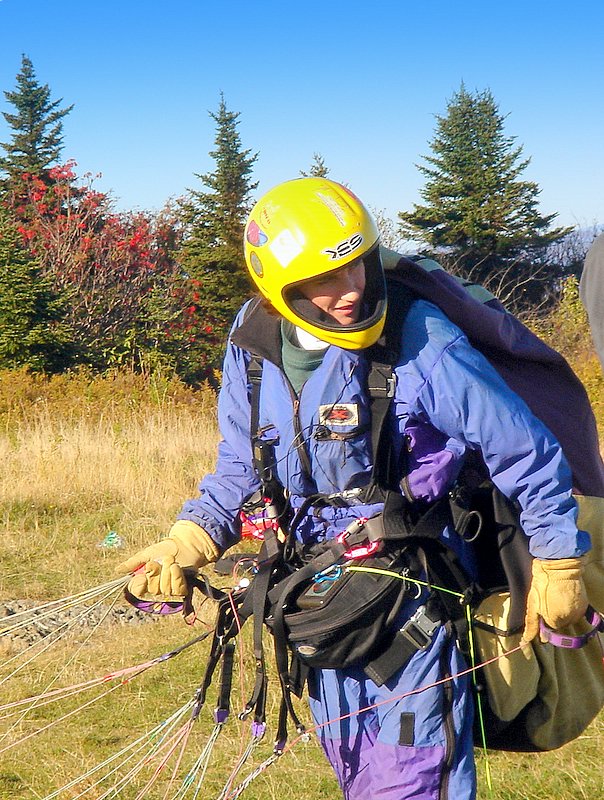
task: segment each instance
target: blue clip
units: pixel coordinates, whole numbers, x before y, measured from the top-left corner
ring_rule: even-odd
[[[320,583],[326,581],[333,581],[337,580],[341,577],[342,573],[342,567],[339,565],[333,565],[329,567],[321,572],[315,574],[312,580],[316,583]]]

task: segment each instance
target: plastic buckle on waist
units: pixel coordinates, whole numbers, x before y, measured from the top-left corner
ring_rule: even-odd
[[[435,631],[441,624],[441,620],[433,620],[428,616],[425,605],[421,605],[402,627],[400,631],[418,650],[425,650],[432,644],[432,637]]]

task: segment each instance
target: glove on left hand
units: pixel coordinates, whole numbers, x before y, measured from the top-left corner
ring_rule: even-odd
[[[532,579],[527,601],[527,608],[522,642],[531,642],[539,634],[539,617],[541,617],[547,626],[553,629],[563,628],[578,621],[585,615],[588,605],[588,601],[582,576],[583,568],[582,558],[567,558],[569,559],[546,560],[534,559],[532,565]]]

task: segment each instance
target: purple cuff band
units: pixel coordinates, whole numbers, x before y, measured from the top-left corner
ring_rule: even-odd
[[[143,600],[135,596],[126,589],[124,591],[124,597],[127,602],[137,609],[146,613],[166,615],[181,612],[183,611],[184,603],[181,601],[153,601]]]
[[[569,649],[577,649],[583,647],[592,638],[598,633],[604,633],[604,618],[589,605],[585,616],[592,629],[583,635],[571,636],[560,634],[550,628],[540,619],[540,629],[541,633],[546,640],[554,646]]]

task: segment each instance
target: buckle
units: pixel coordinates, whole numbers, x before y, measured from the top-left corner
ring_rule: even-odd
[[[347,550],[343,555],[344,558],[351,560],[366,558],[370,557],[380,550],[382,544],[382,540],[369,541],[365,538],[362,543],[358,543],[358,537],[365,527],[369,520],[365,517],[361,517],[350,524],[342,533],[338,534],[336,538],[339,543],[346,545],[350,537],[355,537],[356,541],[351,544],[351,549]]]
[[[425,605],[421,605],[402,627],[400,631],[418,650],[425,650],[432,644],[432,637],[435,631],[441,624],[440,620],[433,620],[428,616]]]

